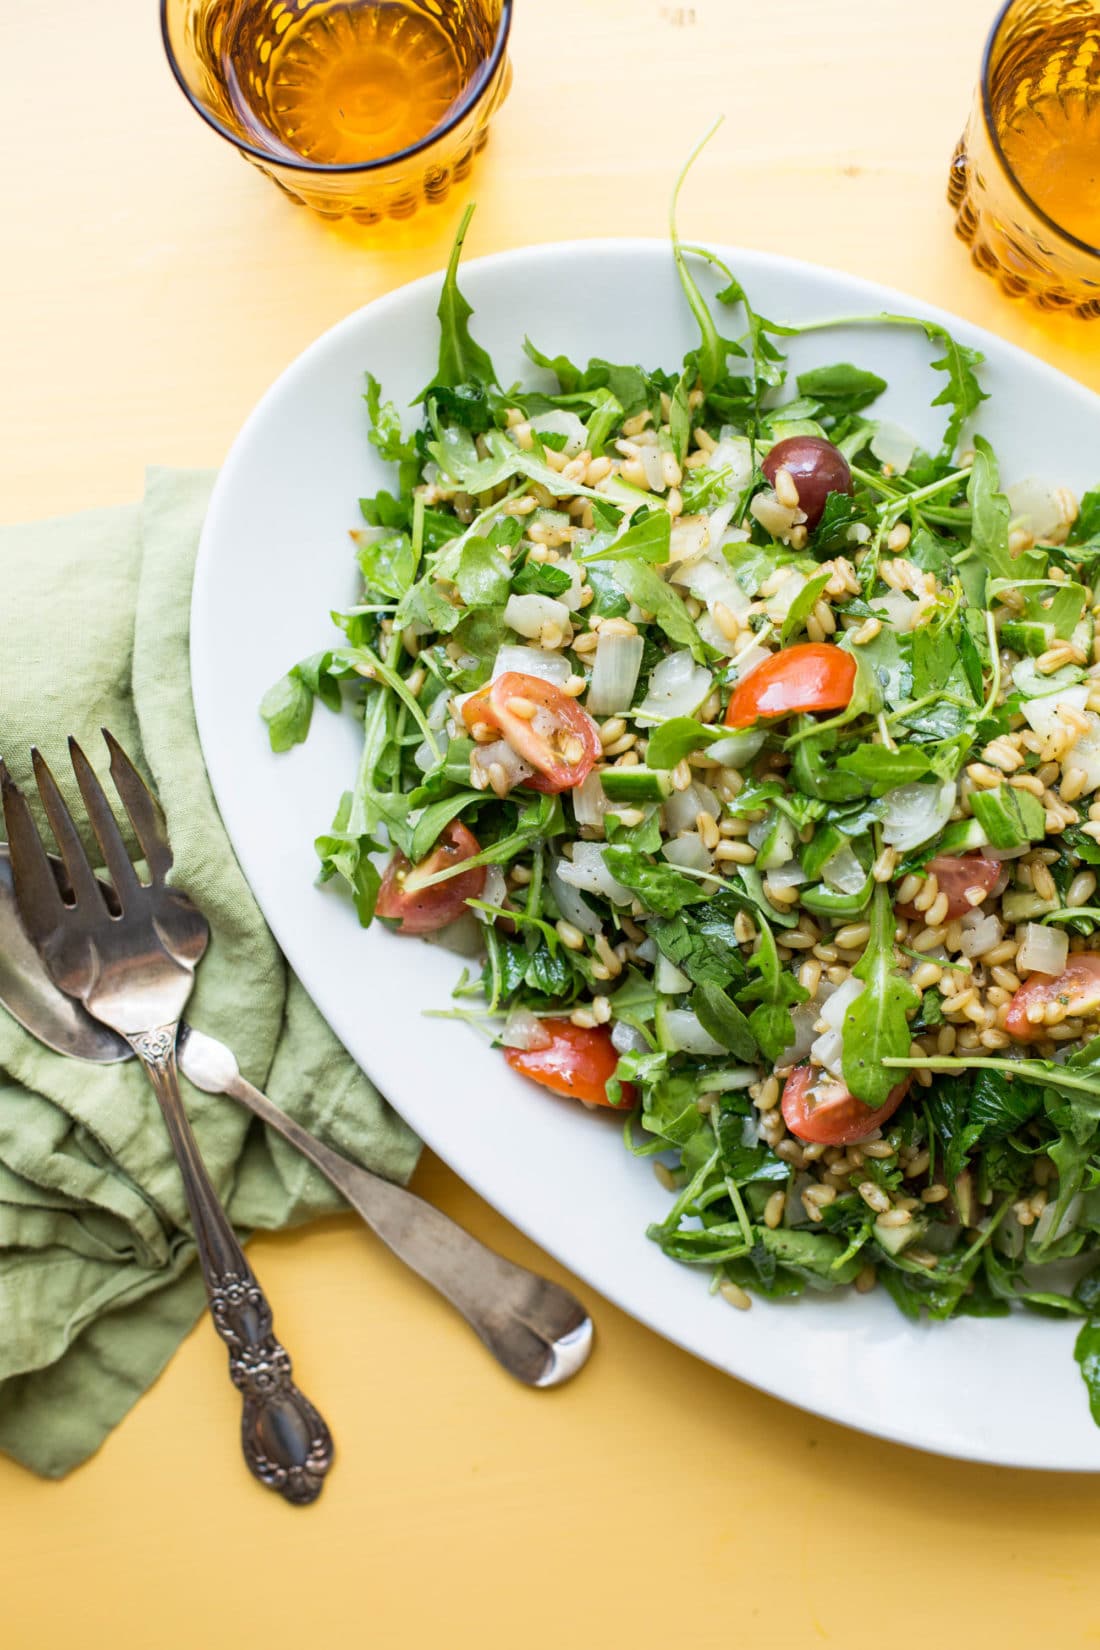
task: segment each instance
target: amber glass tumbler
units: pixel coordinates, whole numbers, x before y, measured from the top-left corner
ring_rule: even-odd
[[[1100,38],[1100,0],[1010,0],[1000,12],[988,40],[970,121],[953,159],[947,191],[959,235],[969,244],[975,264],[995,278],[1008,295],[1027,299],[1042,307],[1092,318],[1100,314]]]
[[[403,218],[444,199],[453,183],[465,177],[487,140],[491,118],[506,96],[512,77],[507,55],[513,0],[161,0],[162,35],[170,64],[181,89],[198,113],[293,200],[331,218],[349,217],[364,224]]]

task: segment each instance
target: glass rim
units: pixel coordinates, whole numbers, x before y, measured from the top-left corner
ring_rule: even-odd
[[[264,165],[320,177],[351,176],[379,171],[421,154],[447,136],[478,103],[488,89],[504,58],[510,33],[514,0],[501,0],[501,14],[492,50],[485,64],[484,77],[474,96],[468,95],[469,87],[465,88],[446,118],[415,143],[370,161],[332,164],[312,162],[305,157],[276,155],[237,135],[219,120],[194,93],[183,72],[171,42],[168,19],[169,0],[160,0],[160,23],[162,42],[173,76],[189,104],[211,128],[238,150]]]
[[[1024,205],[1055,235],[1064,243],[1093,257],[1100,259],[1100,248],[1080,238],[1053,219],[1024,187],[1007,157],[1001,144],[992,107],[991,86],[992,58],[1001,31],[1009,15],[1020,0],[1004,0],[987,38],[982,56],[980,86],[984,121],[995,154],[1010,185]]]

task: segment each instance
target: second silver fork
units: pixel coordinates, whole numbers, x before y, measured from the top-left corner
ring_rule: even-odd
[[[204,918],[165,883],[173,859],[161,808],[117,742],[106,732],[112,778],[149,868],[150,882],[140,882],[113,812],[92,767],[75,740],[68,741],[74,772],[111,881],[118,910],[109,909],[67,806],[45,760],[37,750],[32,753],[36,781],[50,827],[62,856],[73,899],[64,901],[26,801],[0,759],[0,781],[16,895],[23,923],[56,985],[126,1039],[141,1060],[153,1086],[180,1167],[214,1325],[228,1348],[231,1378],[243,1397],[242,1447],[253,1475],[296,1505],[316,1500],[332,1462],[333,1443],[324,1419],[294,1384],[290,1359],[273,1332],[272,1313],[207,1174],[180,1095],[176,1065],[177,1031],[209,933]]]

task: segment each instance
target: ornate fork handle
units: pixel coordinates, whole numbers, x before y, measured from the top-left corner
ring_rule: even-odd
[[[323,1418],[293,1382],[291,1359],[274,1334],[272,1311],[210,1182],[182,1102],[176,1066],[176,1024],[127,1037],[154,1087],[181,1172],[214,1326],[228,1348],[231,1379],[243,1396],[242,1447],[248,1467],[260,1481],[292,1503],[303,1506],[318,1498],[333,1458],[333,1442]]]

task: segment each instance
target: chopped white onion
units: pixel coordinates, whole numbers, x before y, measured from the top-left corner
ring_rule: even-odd
[[[732,673],[729,679],[732,683],[738,683],[742,681],[759,665],[771,657],[770,650],[755,644],[744,653],[737,657],[737,661],[732,667]]]
[[[890,589],[883,595],[876,595],[871,600],[871,607],[878,613],[885,611],[889,628],[900,633],[905,633],[913,628],[918,614],[918,603],[903,591]]]
[[[657,962],[658,950],[655,940],[648,938],[635,945],[634,950],[637,959],[651,964]]]
[[[840,1032],[843,1026],[845,1016],[848,1008],[863,992],[865,988],[864,983],[850,975],[829,997],[822,1007],[819,1017],[833,1031]]]
[[[755,757],[763,746],[767,736],[765,730],[748,730],[730,734],[709,746],[707,753],[711,760],[719,762],[722,766],[734,768],[743,768]]]
[[[488,778],[490,768],[496,764],[503,770],[508,789],[515,787],[533,774],[534,769],[521,758],[504,739],[485,745],[475,746],[471,756],[471,765],[476,767]]]
[[[684,564],[693,563],[706,552],[711,541],[707,519],[699,515],[678,518],[671,526],[669,559],[670,563]]]
[[[720,434],[719,442],[711,454],[703,472],[720,472],[727,468],[731,473],[726,484],[736,497],[748,484],[752,477],[754,468],[754,457],[751,443],[745,436],[737,434],[729,427],[725,427]]]
[[[504,906],[508,891],[504,871],[499,865],[492,865],[486,868],[486,875],[483,890],[479,898],[484,902],[499,908]],[[488,913],[475,910],[474,914],[477,919],[486,924],[492,924],[496,919]]]
[[[1092,712],[1088,712],[1090,731],[1079,738],[1073,745],[1071,756],[1067,759],[1065,766],[1071,765],[1080,769],[1086,777],[1081,795],[1089,794],[1100,787],[1100,718]]]
[[[766,873],[764,880],[765,893],[772,889],[779,891],[802,885],[809,879],[797,858],[792,859]]]
[[[712,609],[719,601],[739,616],[745,616],[751,605],[750,599],[736,578],[720,550],[709,550],[707,554],[687,567],[674,569],[670,576],[671,582],[677,583],[688,590],[689,594]]]
[[[806,513],[798,508],[789,508],[781,504],[775,492],[769,488],[757,493],[750,502],[750,512],[765,530],[775,538],[784,538],[790,535],[794,527],[806,521]]]
[[[539,637],[544,625],[558,626],[565,633],[570,622],[569,610],[563,603],[544,595],[532,593],[510,596],[504,610],[504,622],[519,634],[531,638]]]
[[[818,1037],[811,1046],[810,1052],[813,1059],[831,1075],[839,1080],[843,1080],[842,1062],[843,1054],[843,1040],[840,1031],[830,1029]]]
[[[670,1009],[665,1012],[663,1021],[665,1038],[673,1049],[704,1056],[722,1055],[727,1052],[723,1046],[707,1032],[695,1014],[687,1009]]]
[[[1069,935],[1064,929],[1032,923],[1027,923],[1023,930],[1024,937],[1017,954],[1016,963],[1017,972],[1038,973],[1057,976],[1062,974],[1066,968],[1069,946]]]
[[[710,872],[713,868],[713,858],[697,832],[685,832],[662,846],[661,854],[670,864],[701,872]]]
[[[663,454],[655,442],[639,442],[639,459],[645,471],[649,488],[655,492],[664,492],[666,485],[663,470]]]
[[[634,1027],[621,1020],[615,1020],[611,1030],[611,1043],[620,1054],[646,1051],[650,1047],[643,1034]]]
[[[562,559],[554,564],[557,571],[565,573],[571,580],[569,589],[562,592],[558,598],[572,614],[582,607],[585,588],[584,570],[581,564],[571,559]]]
[[[785,570],[786,574],[775,591],[765,600],[765,610],[771,621],[780,623],[787,618],[791,605],[807,583],[806,575],[793,568]]]
[[[939,784],[924,785],[916,783],[900,786],[885,794],[885,804],[883,837],[887,844],[905,852],[918,847],[940,831],[947,822],[956,803],[957,789],[955,781],[944,781]]]
[[[559,862],[552,862],[549,874],[549,884],[562,918],[570,923],[582,933],[594,935],[601,931],[602,920],[583,899],[578,889],[561,879],[557,873]]]
[[[870,442],[870,452],[884,465],[890,465],[896,474],[903,475],[911,463],[917,445],[915,438],[899,426],[889,421],[880,421]]]
[[[656,990],[663,995],[676,995],[689,992],[693,986],[689,976],[685,974],[663,954],[659,954],[655,962],[654,975],[654,985]]]
[[[1066,731],[1058,713],[1063,707],[1079,713],[1084,713],[1091,688],[1087,683],[1080,683],[1060,690],[1024,700],[1021,705],[1021,710],[1030,727],[1044,739],[1061,735]]]
[[[607,715],[630,709],[636,688],[644,649],[644,639],[639,635],[601,634],[597,646],[591,680],[586,699],[586,708],[594,715]]]
[[[1072,501],[1066,489],[1056,487],[1045,481],[1030,476],[1005,488],[1012,512],[1013,525],[1031,533],[1035,539],[1050,542],[1062,542],[1076,514],[1076,508],[1070,508]]]
[[[582,451],[586,442],[586,428],[578,415],[566,409],[553,409],[533,417],[530,421],[531,428],[539,435],[550,434],[563,436],[565,440],[564,453],[572,458]]]
[[[690,651],[682,650],[666,656],[651,673],[645,698],[635,715],[638,725],[649,726],[677,717],[694,715],[710,692],[712,683],[711,673],[695,663]]]
[[[667,830],[673,835],[695,828],[697,815],[702,812],[717,820],[721,813],[721,805],[715,795],[706,786],[696,782],[682,792],[673,792],[664,804],[665,819]]]
[[[512,645],[500,647],[492,668],[491,680],[495,680],[501,675],[514,672],[533,676],[560,685],[566,681],[571,673],[568,660],[561,654],[538,649]]]
[[[562,858],[556,868],[559,880],[576,888],[602,896],[617,904],[630,904],[633,898],[632,892],[616,880],[604,863],[604,850],[598,842],[577,841],[574,845],[572,861]]]
[[[814,1027],[820,1015],[820,1006],[815,1002],[811,1001],[797,1005],[791,1011],[791,1017],[794,1027],[794,1040],[780,1055],[776,1065],[782,1067],[795,1065],[804,1061],[808,1056],[815,1037]]]
[[[571,794],[574,817],[578,826],[598,827],[602,826],[604,815],[611,810],[612,805],[604,792],[598,771],[592,771],[580,785],[573,788]]]
[[[438,757],[426,739],[416,749],[413,754],[413,761],[422,772],[426,773],[436,766]],[[444,757],[449,745],[449,736],[440,729],[436,735],[436,743],[439,755]]]
[[[993,913],[974,908],[962,918],[961,927],[960,948],[967,958],[975,958],[1000,943],[1004,935],[1004,927],[999,918]]]
[[[822,871],[822,877],[827,886],[839,892],[852,895],[859,893],[865,884],[867,875],[849,843],[847,842],[825,864]]]
[[[733,494],[711,510],[706,517],[710,545],[720,546],[729,527],[737,504],[737,496]]]
[[[1077,1192],[1068,1202],[1055,1229],[1054,1224],[1055,1212],[1058,1206],[1056,1200],[1047,1203],[1033,1229],[1034,1239],[1040,1246],[1049,1240],[1053,1242],[1065,1236],[1077,1226],[1083,1205],[1083,1194]]]
[[[551,1046],[552,1038],[536,1015],[521,1007],[512,1008],[505,1023],[501,1038],[503,1046],[527,1051],[545,1049]]]

